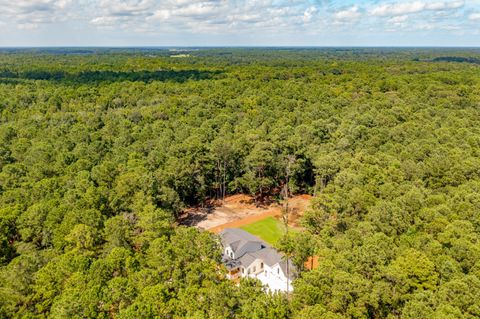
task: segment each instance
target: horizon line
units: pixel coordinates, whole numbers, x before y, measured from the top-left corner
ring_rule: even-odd
[[[199,46],[191,45],[137,45],[129,46],[131,45],[120,46],[114,45],[110,46],[86,45],[49,45],[31,46],[27,45],[5,46],[0,45],[0,49],[44,49],[67,48],[78,48],[93,49],[97,48],[102,49],[110,49],[108,48],[117,49],[157,49],[180,48],[208,49],[223,48],[314,48],[312,49],[319,48],[457,48],[480,49],[480,45],[475,46],[465,45],[427,45],[423,46],[409,45],[336,45],[326,45],[322,46],[310,45],[197,45]]]

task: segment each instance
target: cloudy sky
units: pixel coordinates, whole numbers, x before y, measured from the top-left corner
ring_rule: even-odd
[[[480,46],[480,0],[422,0],[416,1],[388,0],[228,0],[7,0],[0,0],[0,46],[273,46],[277,45],[294,46]]]

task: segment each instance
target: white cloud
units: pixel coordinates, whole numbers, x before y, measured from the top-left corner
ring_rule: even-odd
[[[402,15],[400,16],[395,16],[389,19],[388,22],[391,23],[395,24],[399,24],[403,23],[407,21],[409,17],[408,15]]]
[[[440,27],[444,30],[449,31],[455,31],[462,30],[462,28],[460,26],[456,25],[447,25]]]
[[[152,14],[154,6],[153,2],[149,0],[101,0],[97,2],[97,14],[101,17],[128,17],[143,16]]]
[[[401,3],[403,2],[392,3],[386,4],[382,4],[373,8],[370,13],[374,16],[399,16],[409,14],[418,13],[424,11],[432,11],[451,10],[460,8],[465,5],[465,1],[456,1],[442,2],[428,2],[420,1]]]
[[[29,30],[37,28],[41,24],[45,24],[68,20],[71,15],[67,10],[72,1],[68,0],[18,0],[14,1],[8,0],[0,0],[0,18],[4,17],[6,19],[13,21],[18,29]]]
[[[0,24],[6,35],[0,38],[15,38],[15,32],[26,34],[27,40],[32,36],[26,30],[38,28],[48,32],[48,38],[53,38],[53,33],[66,34],[69,28],[78,30],[87,43],[94,32],[97,37],[109,34],[111,39],[145,39],[146,44],[150,41],[162,41],[176,43],[177,39],[188,38],[193,42],[203,38],[232,39],[243,38],[250,39],[256,36],[264,40],[277,38],[288,37],[295,43],[303,38],[308,38],[314,41],[318,39],[345,39],[362,35],[367,38],[374,32],[379,38],[387,32],[409,32],[419,30],[437,32],[437,38],[442,37],[446,30],[456,30],[471,35],[479,31],[472,25],[480,20],[480,0],[369,0],[365,1],[299,0],[0,0]],[[109,32],[96,34],[94,29],[104,29]]]
[[[176,30],[182,30],[187,28],[199,30],[204,24],[213,24],[218,23],[219,19],[218,17],[222,17],[224,12],[228,12],[225,6],[229,2],[225,0],[191,1],[181,0],[166,0],[161,2],[152,0],[101,0],[98,12],[96,16],[89,20],[91,24],[98,27],[110,27],[116,24],[120,27],[125,29],[146,30],[153,30],[161,27],[165,29],[169,27]]]
[[[480,21],[480,13],[474,13],[470,14],[468,18],[470,19],[468,20],[475,21]]]
[[[96,27],[113,30],[117,28],[135,30],[141,30],[148,29],[145,24],[145,21],[150,17],[155,15],[155,2],[152,0],[98,0],[94,9],[89,13],[93,15],[89,20],[90,24]]]
[[[310,22],[315,14],[319,11],[318,10],[316,7],[312,6],[309,6],[304,12],[302,20],[306,23]]]
[[[420,23],[413,26],[413,29],[429,31],[427,30],[433,30],[435,27],[436,26],[430,23]]]
[[[435,10],[433,11],[457,9],[462,7],[466,4],[464,0],[459,1],[457,0],[453,0],[455,1],[441,2],[426,3],[425,8],[428,10]]]
[[[335,20],[346,21],[351,21],[356,20],[361,17],[361,14],[359,10],[359,7],[355,5],[347,9],[336,12],[334,15]]]
[[[116,17],[98,17],[91,20],[90,21],[91,24],[99,26],[112,26],[118,23],[118,18]]]
[[[176,15],[186,17],[207,17],[222,13],[221,12],[222,7],[212,2],[200,2],[198,3],[194,3],[183,6],[176,9],[172,12]]]
[[[420,2],[413,2],[409,3],[384,4],[374,8],[370,13],[375,16],[380,16],[403,15],[418,12],[424,9],[424,3]]]
[[[222,32],[229,30],[245,33],[255,30],[277,28],[277,32],[293,31],[304,25],[314,23],[319,12],[316,5],[305,6],[305,1],[291,0],[280,2],[276,0],[246,0],[242,1],[214,0],[187,1],[183,0],[167,0],[157,4],[152,15],[147,17],[143,22],[155,24],[160,28],[168,28],[178,30],[192,30],[196,32]]]
[[[164,21],[169,19],[171,15],[171,13],[169,10],[163,9],[159,9],[161,10],[156,10],[152,16],[149,19],[153,20]]]

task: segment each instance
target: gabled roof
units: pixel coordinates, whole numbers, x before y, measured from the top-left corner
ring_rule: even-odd
[[[270,247],[265,248],[257,251],[252,254],[253,256],[254,254],[256,258],[262,259],[264,263],[271,267],[272,266],[273,266],[281,261],[281,256],[274,248]]]
[[[250,265],[257,259],[253,254],[248,253],[246,254],[245,254],[238,259],[243,267],[248,267]]]
[[[280,267],[284,275],[290,279],[294,279],[297,275],[298,273],[296,268],[293,264],[290,258],[288,261],[288,276],[287,273],[287,262],[286,260],[282,260],[279,264]]]
[[[262,240],[255,236],[241,229],[235,228],[226,228],[220,232],[221,240],[222,238],[222,243],[225,245],[232,246],[233,243],[238,242],[263,242]]]
[[[259,238],[243,230],[234,228],[225,228],[220,234],[223,246],[225,247],[229,246],[235,254],[235,260],[239,262],[242,267],[247,267],[253,263],[257,259],[259,259],[269,266],[272,267],[278,264],[282,270],[283,274],[287,277],[287,262],[284,260],[283,255]],[[296,274],[296,270],[293,264],[289,260],[289,278],[293,278]]]
[[[237,258],[239,258],[247,253],[254,252],[269,246],[263,241],[247,232],[240,229],[228,228],[223,230],[220,234],[222,241],[224,247],[230,246]]]
[[[262,249],[252,254],[257,258],[262,260],[266,264],[270,267],[272,267],[278,264],[286,278],[287,276],[287,262],[284,258],[284,255],[280,253],[274,248],[268,247],[269,248]],[[294,276],[295,278],[296,269],[290,259],[288,265],[289,267],[288,272],[288,276],[291,280]]]

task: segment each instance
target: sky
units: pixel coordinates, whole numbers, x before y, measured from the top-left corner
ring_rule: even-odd
[[[480,0],[424,0],[412,1],[390,0],[243,0],[40,0],[0,0],[0,46],[210,46],[480,46]]]

